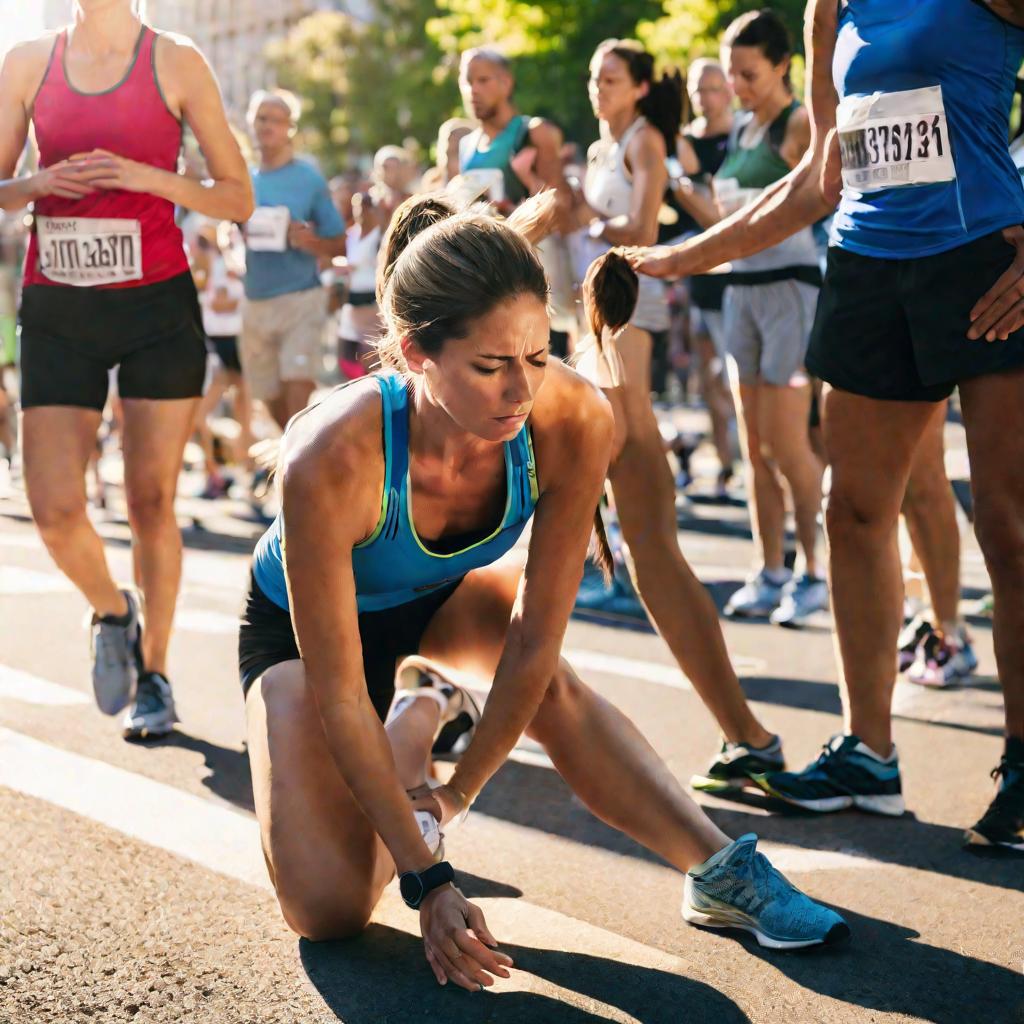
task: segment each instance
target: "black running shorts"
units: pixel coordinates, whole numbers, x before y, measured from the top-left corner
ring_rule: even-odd
[[[71,406],[101,410],[106,402],[110,370],[118,366],[118,393],[122,398],[164,400],[192,398],[202,396],[207,356],[200,308],[190,272],[156,284],[120,289],[104,289],[33,285],[25,287],[20,311],[22,407]]]
[[[970,310],[1014,261],[1015,249],[997,232],[945,253],[914,259],[892,260],[867,257],[833,247],[829,249],[827,267],[806,360],[808,372],[843,390],[875,399],[937,402],[949,397],[958,382],[979,376],[1006,371],[1024,365],[1024,328],[1003,341],[967,340]]]
[[[413,601],[386,610],[360,613],[358,617],[365,679],[372,704],[383,722],[394,696],[394,678],[398,661],[418,652],[422,638],[434,615],[461,583],[459,579]],[[290,614],[268,598],[250,574],[250,583],[239,632],[239,674],[244,695],[259,677],[276,664],[300,658]]]

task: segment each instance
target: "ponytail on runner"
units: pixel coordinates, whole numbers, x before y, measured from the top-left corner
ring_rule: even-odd
[[[638,109],[648,122],[661,133],[665,140],[667,152],[671,155],[676,152],[676,141],[681,125],[684,106],[684,83],[680,73],[676,68],[659,78],[655,77],[654,57],[636,40],[626,39],[610,39],[598,45],[597,53],[612,53],[626,63],[632,80],[638,85],[649,83],[648,94],[639,100]]]
[[[582,296],[586,323],[595,340],[598,361],[603,362],[609,371],[610,385],[616,387],[621,385],[621,371],[618,356],[614,348],[614,338],[628,323],[634,313],[638,295],[638,277],[620,249],[612,249],[602,255],[591,264],[582,285]],[[614,559],[603,521],[600,506],[595,510],[594,525],[595,542],[592,556],[605,577],[606,582],[610,582],[614,572]]]

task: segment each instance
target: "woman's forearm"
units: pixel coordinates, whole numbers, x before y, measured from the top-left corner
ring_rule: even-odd
[[[560,644],[542,644],[534,647],[521,644],[516,640],[517,624],[513,622],[483,713],[471,743],[461,757],[451,780],[451,785],[471,801],[504,762],[522,734],[533,720],[557,669]]]
[[[151,168],[146,190],[177,205],[209,217],[241,223],[249,219],[255,206],[251,182],[229,179],[218,181],[202,181],[178,173]]]
[[[360,698],[342,701],[320,710],[329,749],[340,773],[373,827],[388,848],[399,872],[425,870],[434,860],[420,833],[407,795],[399,780],[387,735],[364,689]]]
[[[671,250],[675,255],[674,275],[681,276],[707,272],[726,262],[755,254],[783,241],[797,231],[814,223],[831,212],[832,208],[825,200],[819,188],[820,162],[805,161],[783,178],[768,187],[755,202],[726,218],[704,233],[682,243]]]
[[[9,212],[15,212],[25,208],[39,197],[36,193],[32,176],[22,176],[0,182],[0,209]]]

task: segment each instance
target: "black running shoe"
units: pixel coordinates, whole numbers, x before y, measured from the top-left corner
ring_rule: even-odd
[[[965,833],[965,844],[971,846],[990,846],[1024,852],[1024,756],[1012,760],[1009,751],[992,772],[992,777],[997,780],[997,794],[982,818]]]
[[[751,777],[755,774],[763,774],[784,771],[785,763],[780,738],[776,735],[768,745],[758,748],[739,743],[733,743],[723,739],[720,750],[712,760],[705,774],[694,774],[689,783],[693,789],[705,792],[735,791],[746,786],[757,786]]]
[[[883,762],[855,736],[841,734],[832,737],[817,760],[799,772],[779,772],[755,775],[754,781],[768,794],[796,806],[820,813],[826,813],[855,808],[883,815],[899,816],[905,812],[898,761],[895,755]]]

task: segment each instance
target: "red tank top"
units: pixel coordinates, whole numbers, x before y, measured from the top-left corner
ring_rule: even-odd
[[[107,288],[135,287],[163,281],[189,270],[181,232],[174,221],[175,204],[153,195],[120,190],[101,190],[76,201],[49,195],[34,204],[35,225],[26,258],[25,284],[60,284]],[[157,82],[154,55],[156,32],[143,26],[130,67],[119,84],[101,93],[82,93],[69,84],[65,67],[67,29],[59,34],[34,104],[32,117],[42,167],[97,148],[171,172],[177,172],[183,126],[169,111]]]

